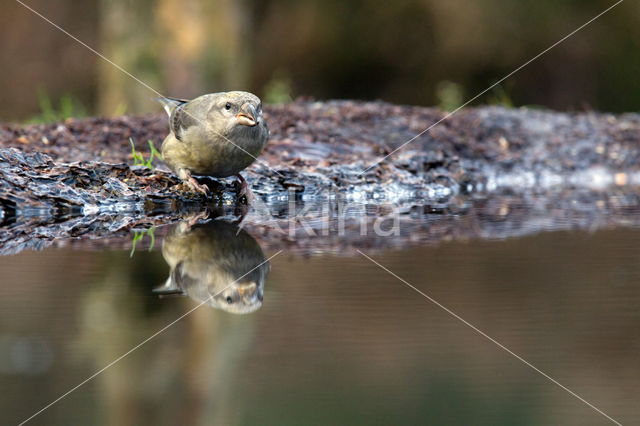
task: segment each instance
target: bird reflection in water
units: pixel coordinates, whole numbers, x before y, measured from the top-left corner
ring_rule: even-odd
[[[270,269],[270,265],[257,241],[248,233],[239,227],[239,221],[231,222],[221,218],[209,220],[203,223],[197,223],[204,215],[200,215],[194,219],[182,222],[176,226],[164,240],[162,254],[171,269],[169,277],[163,285],[154,289],[154,293],[162,296],[169,295],[187,295],[196,301],[231,313],[244,314],[258,310],[262,305],[265,281]]]

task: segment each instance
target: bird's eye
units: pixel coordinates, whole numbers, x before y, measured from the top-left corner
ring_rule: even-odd
[[[226,299],[226,301],[228,304],[232,304],[233,302],[233,301],[232,297],[228,296]]]
[[[227,102],[225,105],[225,109],[227,110],[231,110],[232,105],[230,104],[232,103]]]

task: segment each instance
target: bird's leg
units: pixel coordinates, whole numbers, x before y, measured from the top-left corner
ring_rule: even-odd
[[[241,204],[237,205],[234,211],[234,215],[238,217],[239,218],[232,222],[236,225],[241,225],[248,213],[249,209],[247,205]]]
[[[195,191],[200,193],[207,197],[210,193],[208,186],[201,184],[192,176],[190,171],[186,169],[179,169],[177,174],[179,178],[187,183],[189,187]]]
[[[251,203],[254,199],[255,198],[253,193],[247,182],[242,175],[238,174],[236,176],[239,180],[241,184],[241,187],[239,192],[238,193],[238,199],[245,195],[247,202],[247,204],[251,204]]]

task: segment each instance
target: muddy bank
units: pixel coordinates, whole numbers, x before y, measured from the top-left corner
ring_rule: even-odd
[[[634,189],[640,182],[640,115],[630,114],[619,116],[591,113],[561,113],[526,109],[480,108],[463,110],[420,135],[446,115],[435,109],[375,103],[333,102],[297,102],[265,109],[272,137],[262,157],[245,174],[263,207],[259,215],[250,214],[246,225],[270,246],[315,244],[329,251],[377,245],[375,238],[342,240],[324,235],[283,237],[273,224],[296,216],[282,208],[295,199],[304,216],[314,215],[300,206],[330,202],[355,203],[408,210],[435,207],[443,212],[474,199],[503,199],[505,192],[516,197],[535,197],[540,205],[565,205],[571,215],[574,196],[581,196],[581,211],[597,213],[603,205],[617,205],[610,198],[618,192],[624,193],[624,200],[635,199]],[[95,118],[36,126],[0,125],[0,216],[3,252],[13,252],[58,238],[101,237],[113,232],[127,232],[130,228],[179,221],[186,213],[209,208],[235,208],[235,182],[206,180],[215,193],[209,201],[188,191],[160,162],[154,170],[132,166],[130,138],[135,139],[137,151],[148,153],[148,139],[159,146],[168,129],[164,115],[159,114],[145,117]],[[382,244],[401,247],[405,240],[440,240],[430,223],[428,235],[420,234],[422,216],[408,215],[408,234]],[[477,237],[477,224],[468,228],[451,229],[445,234]],[[612,220],[605,225],[617,225],[618,211],[609,211]],[[383,158],[410,140],[401,150]]]
[[[416,137],[420,133],[445,117],[445,112],[430,108],[399,106],[383,103],[334,101],[330,102],[299,102],[266,108],[266,116],[272,135],[260,163],[255,163],[248,174],[257,190],[267,193],[293,186],[300,192],[312,193],[315,188],[335,185],[347,192],[358,193],[366,189],[368,196],[398,197],[398,191],[404,196],[440,196],[436,182],[456,192],[461,184],[470,183],[477,190],[488,186],[526,184],[530,186],[562,183],[576,174],[596,169],[603,173],[637,172],[640,162],[640,115],[628,114],[620,116],[592,113],[571,114],[537,110],[489,107],[463,110]],[[145,117],[95,118],[48,125],[26,126],[0,125],[0,146],[48,154],[56,164],[82,161],[132,164],[129,138],[134,138],[138,151],[147,152],[149,139],[159,146],[167,131],[166,118],[161,114]],[[409,144],[373,168],[369,167],[409,140]],[[628,178],[618,183],[630,183]]]
[[[461,110],[409,144],[403,152],[440,152],[468,160],[474,159],[499,161],[505,164],[542,162],[559,169],[607,163],[612,166],[623,167],[637,164],[640,121],[639,114],[616,115],[592,113],[561,113],[543,110],[484,107]],[[370,164],[443,118],[447,113],[431,108],[400,106],[379,102],[332,101],[328,102],[297,102],[279,106],[265,106],[265,113],[271,132],[270,144],[261,158],[275,168],[325,167],[340,159],[343,165]],[[140,151],[147,151],[147,139],[159,145],[167,131],[166,116],[159,113],[143,117],[91,118],[47,125],[0,124],[0,142],[2,146],[47,153],[57,162],[83,161],[126,162],[130,160],[129,138],[134,138]],[[585,158],[574,158],[580,153]],[[397,159],[390,163],[401,164]]]

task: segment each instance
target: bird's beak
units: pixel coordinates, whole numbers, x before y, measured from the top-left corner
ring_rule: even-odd
[[[236,117],[239,123],[246,126],[252,127],[257,125],[257,114],[255,109],[253,105],[249,104],[245,104],[241,109],[241,112],[236,115]]]

